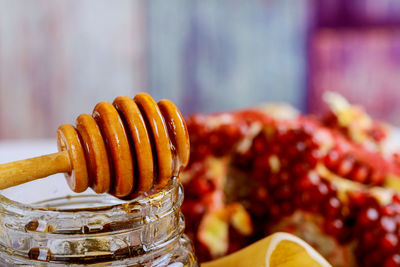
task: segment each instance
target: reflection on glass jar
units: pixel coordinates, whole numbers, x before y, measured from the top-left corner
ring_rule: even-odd
[[[108,195],[82,195],[68,196],[32,203],[28,205],[20,203],[0,195],[0,266],[13,266],[17,264],[48,266],[60,266],[68,264],[84,265],[91,264],[98,266],[198,266],[192,248],[190,240],[183,234],[184,222],[180,209],[183,198],[182,187],[175,178],[170,185],[159,191],[154,190],[130,202],[122,201]]]

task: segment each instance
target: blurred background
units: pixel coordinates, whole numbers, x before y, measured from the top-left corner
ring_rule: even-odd
[[[132,96],[141,91],[149,92],[155,99],[168,98],[174,101],[185,114],[236,109],[264,102],[287,102],[304,112],[323,113],[322,93],[329,90],[340,92],[353,103],[364,105],[373,116],[400,125],[400,0],[329,0],[195,1],[173,0],[168,1],[94,0],[71,1],[63,0],[0,0],[0,140],[55,137],[57,127],[63,123],[72,123],[80,113],[90,113],[96,103],[103,100],[111,101],[118,95]]]

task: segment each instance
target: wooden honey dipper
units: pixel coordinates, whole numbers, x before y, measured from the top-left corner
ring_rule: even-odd
[[[133,99],[125,96],[117,97],[112,104],[105,102],[98,103],[94,109],[92,116],[88,114],[82,114],[76,119],[76,128],[70,124],[61,125],[57,132],[58,153],[51,154],[29,159],[4,164],[0,164],[0,189],[7,188],[51,175],[57,173],[64,172],[69,186],[74,192],[84,192],[89,186],[97,193],[103,193],[107,192],[119,198],[130,199],[154,187],[158,188],[167,185],[172,177],[178,175],[179,171],[188,164],[190,149],[188,132],[183,118],[180,112],[170,100],[162,100],[156,103],[151,96],[145,93],[139,93]]]

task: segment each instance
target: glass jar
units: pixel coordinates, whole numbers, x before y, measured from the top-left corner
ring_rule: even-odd
[[[106,266],[198,266],[195,257],[190,240],[183,234],[184,222],[180,209],[183,198],[182,188],[177,179],[173,179],[169,186],[159,191],[154,190],[132,201],[122,201],[111,196],[94,194],[88,195],[79,194],[54,198],[28,204],[24,204],[6,197],[7,193],[3,191],[0,195],[0,266],[14,266],[18,264],[32,266],[61,266],[71,264],[75,266],[85,265]],[[26,196],[30,186],[23,185],[22,189],[17,187],[6,190],[20,196]]]

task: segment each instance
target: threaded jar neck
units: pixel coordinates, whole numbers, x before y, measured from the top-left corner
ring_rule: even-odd
[[[160,190],[153,190],[132,201],[123,202],[108,195],[80,195],[47,200],[29,205],[18,203],[0,195],[0,257],[4,260],[10,260],[31,264],[32,260],[41,262],[44,266],[50,266],[54,264],[76,263],[83,264],[112,262],[118,265],[129,261],[129,265],[144,262],[149,259],[153,260],[168,254],[168,251],[176,250],[176,243],[181,241],[184,223],[180,208],[183,198],[182,188],[176,178],[167,187]]]

